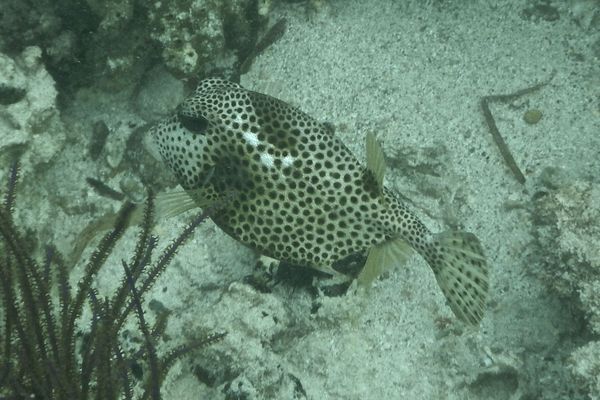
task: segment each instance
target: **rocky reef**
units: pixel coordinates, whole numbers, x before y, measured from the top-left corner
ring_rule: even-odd
[[[271,1],[236,0],[224,2],[215,0],[180,0],[172,2],[145,2],[137,0],[88,0],[80,2],[69,0],[35,2],[16,0],[5,0],[0,15],[0,50],[12,54],[20,53],[27,46],[35,45],[41,49],[44,61],[59,85],[74,88],[81,86],[100,85],[112,91],[135,86],[148,68],[157,63],[163,64],[180,78],[231,70],[237,61],[249,54],[256,41],[259,31],[268,21],[267,16],[271,6]]]
[[[600,341],[592,338],[600,334],[600,246],[600,185],[593,179],[570,179],[554,168],[547,168],[541,176],[544,189],[537,192],[533,199],[532,226],[537,248],[532,258],[537,273],[548,286],[564,299],[572,300],[572,304],[576,305],[574,312],[579,312],[584,316],[589,333],[590,341],[573,352],[569,361],[571,371],[584,390],[588,392],[591,398],[598,398],[600,394]]]
[[[56,103],[57,91],[54,80],[46,69],[42,61],[42,50],[38,47],[33,46],[25,48],[18,56],[13,58],[0,52],[0,155],[8,155],[13,156],[23,154],[22,165],[26,170],[47,165],[62,147],[65,140],[64,127]]]
[[[161,392],[167,398],[253,399],[262,398],[337,398],[560,399],[600,399],[600,190],[598,175],[598,60],[600,56],[600,10],[595,0],[561,2],[505,0],[500,2],[380,1],[381,9],[365,1],[289,0],[182,0],[146,2],[142,0],[3,0],[0,9],[0,182],[5,182],[8,162],[20,157],[19,205],[13,214],[18,225],[36,228],[23,233],[40,248],[51,242],[65,255],[82,236],[94,242],[94,221],[117,211],[123,199],[140,203],[151,186],[155,193],[173,192],[176,180],[148,152],[143,140],[151,123],[172,113],[199,77],[213,74],[229,77],[246,66],[241,81],[245,87],[289,101],[318,120],[330,122],[349,149],[363,160],[364,134],[374,132],[386,147],[387,181],[435,232],[450,228],[471,230],[479,235],[492,265],[492,289],[486,317],[478,330],[467,330],[454,321],[426,265],[417,258],[378,281],[368,296],[328,296],[312,283],[313,277],[299,274],[304,286],[278,281],[273,287],[250,281],[256,256],[209,223],[200,227],[190,246],[183,248],[154,290],[148,292],[149,322],[156,322],[158,314],[170,315],[165,338],[193,340],[204,332],[230,332],[220,342],[175,364]],[[482,120],[476,99],[488,93],[508,93],[546,76],[552,68],[556,77],[541,92],[492,111],[528,182],[521,186],[505,175]],[[186,215],[157,222],[154,232],[165,242],[185,227]],[[94,282],[106,294],[115,289],[114,269],[109,269]],[[245,61],[266,43],[283,35],[283,40],[250,63]],[[533,124],[522,120],[525,110],[543,110],[543,117]],[[128,328],[128,341],[141,343],[134,322]],[[116,261],[130,257],[125,250],[116,248]],[[83,247],[78,254],[84,261],[91,251]]]

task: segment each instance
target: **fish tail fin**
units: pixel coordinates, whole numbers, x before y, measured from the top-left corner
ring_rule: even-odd
[[[478,325],[483,316],[488,292],[488,270],[486,260],[480,242],[473,233],[454,231],[447,231],[434,235],[430,248],[424,255],[433,270],[435,277],[453,312],[462,321],[472,325]]]
[[[404,264],[409,256],[413,253],[412,248],[403,240],[399,238],[392,238],[382,243],[375,245],[369,249],[369,252],[364,266],[357,278],[357,283],[363,287],[367,287],[380,275],[394,265]]]

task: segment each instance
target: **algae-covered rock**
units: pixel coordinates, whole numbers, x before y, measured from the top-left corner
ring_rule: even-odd
[[[147,63],[146,54],[151,55],[153,50],[145,30],[149,29],[142,12],[132,19],[134,0],[91,0],[74,2],[70,0],[3,0],[0,15],[0,52],[16,53],[29,46],[36,46],[41,49],[46,67],[60,86],[75,87],[97,83],[105,76],[112,78],[111,72],[127,72]]]
[[[199,326],[185,327],[184,334],[193,337],[201,327],[227,332],[227,336],[218,344],[205,351],[202,360],[197,360],[196,375],[206,386],[216,388],[228,398],[261,399],[265,398],[282,399],[304,398],[298,397],[294,393],[303,391],[301,382],[294,376],[285,360],[274,347],[287,335],[293,321],[281,298],[276,295],[259,293],[249,285],[234,282],[219,297],[219,301],[213,306],[210,313],[199,316],[195,319]]]
[[[534,198],[532,216],[535,250],[531,256],[532,266],[545,283],[563,298],[572,299],[586,317],[588,328],[593,333],[600,334],[600,245],[600,185],[591,181],[573,180],[556,180],[555,184],[547,185],[548,189],[539,192]],[[590,342],[572,353],[571,370],[582,390],[588,392],[588,396],[593,399],[600,399],[600,342]]]
[[[581,347],[572,353],[570,361],[570,368],[575,378],[580,384],[583,390],[586,390],[590,399],[600,399],[600,341],[595,341]]]
[[[593,332],[600,335],[600,280],[595,279],[590,282],[583,282],[579,293],[581,301],[585,306],[590,326]]]
[[[248,0],[236,0],[225,2],[213,0],[200,1],[190,0],[179,0],[175,2],[157,2],[149,9],[149,20],[153,27],[150,33],[151,37],[160,43],[162,50],[162,58],[166,66],[177,75],[189,76],[233,64],[236,55],[249,51],[256,41],[256,37],[259,26],[259,10],[255,2]]]
[[[56,153],[61,150],[65,140],[64,128],[60,118],[56,103],[57,92],[54,81],[45,68],[41,59],[41,50],[37,47],[28,47],[18,57],[12,58],[0,52],[0,102],[2,106],[0,113],[0,157],[12,158],[17,155],[21,155],[22,169],[30,169],[38,165],[50,162]]]
[[[93,13],[100,19],[100,29],[118,29],[125,26],[133,16],[134,4],[134,0],[86,0],[85,2]]]
[[[534,256],[539,267],[537,272],[547,284],[564,297],[576,297],[588,319],[590,330],[600,334],[600,245],[600,185],[589,181],[575,180],[552,189],[534,201],[533,219],[534,229],[538,250]]]
[[[28,46],[36,45],[41,49],[48,69],[59,86],[74,89],[84,86],[97,86],[111,92],[134,89],[146,71],[158,63],[165,64],[177,77],[189,77],[214,71],[232,71],[237,62],[251,52],[255,44],[258,31],[266,24],[271,1],[239,0],[226,1],[214,0],[187,0],[144,2],[132,0],[89,0],[74,2],[70,0],[43,1],[21,0],[3,0],[0,14],[0,52],[18,53]]]
[[[41,44],[42,40],[49,41],[61,33],[61,20],[57,13],[54,0],[3,0],[0,4],[0,51],[15,50],[19,50],[34,43]]]
[[[184,98],[184,84],[167,71],[161,64],[146,73],[145,78],[141,84],[135,98],[134,104],[139,115],[148,121],[154,121],[160,118],[163,118],[171,113],[176,105],[181,103]]]
[[[600,243],[600,185],[587,181],[575,181],[541,193],[534,202],[533,217],[533,232],[539,252],[534,256],[539,258],[539,273],[546,282],[563,296],[579,295],[583,288],[583,284],[589,284],[595,281],[600,281],[600,247],[596,244]]]

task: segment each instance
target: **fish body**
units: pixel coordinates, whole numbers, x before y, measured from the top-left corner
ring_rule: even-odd
[[[173,171],[182,187],[194,198],[200,207],[219,201],[223,207],[211,218],[220,228],[239,241],[274,259],[333,273],[332,265],[348,256],[363,252],[369,255],[358,280],[367,285],[385,268],[404,259],[414,249],[429,263],[453,311],[462,320],[475,324],[481,319],[488,288],[486,263],[479,242],[474,235],[464,232],[448,232],[433,235],[383,182],[385,166],[383,154],[374,136],[367,136],[367,165],[363,166],[326,124],[322,124],[296,108],[278,99],[245,89],[238,84],[213,78],[201,82],[195,92],[181,105],[173,116],[159,123],[150,132],[165,163]]]

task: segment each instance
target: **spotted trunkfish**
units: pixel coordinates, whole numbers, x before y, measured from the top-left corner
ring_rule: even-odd
[[[334,275],[338,274],[331,266],[353,254],[362,253],[367,255],[365,264],[357,278],[358,283],[366,286],[389,266],[402,263],[414,250],[428,262],[450,307],[458,318],[475,326],[482,318],[488,290],[488,270],[479,240],[472,233],[455,231],[432,234],[383,182],[385,166],[383,151],[373,134],[366,136],[366,166],[362,165],[327,124],[321,123],[291,105],[267,95],[247,90],[235,83],[221,79],[211,78],[202,81],[193,94],[182,103],[174,114],[151,129],[150,134],[162,158],[197,207],[205,207],[216,202],[222,206],[211,218],[224,231],[242,243],[275,260],[314,268]]]

